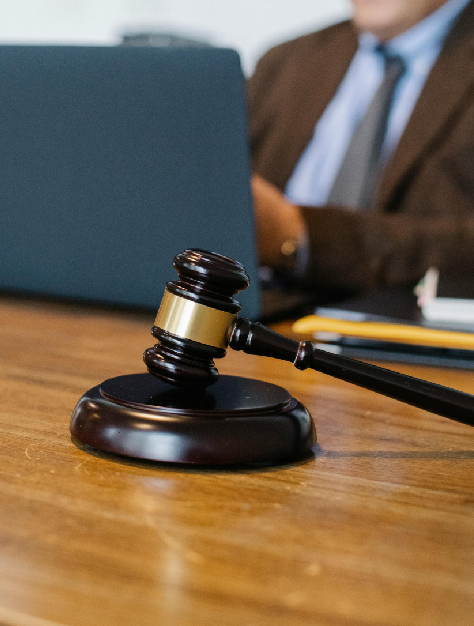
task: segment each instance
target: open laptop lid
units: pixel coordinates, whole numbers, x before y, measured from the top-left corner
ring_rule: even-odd
[[[245,316],[256,317],[260,315],[256,256],[250,188],[244,86],[239,57],[235,51],[215,48],[170,49],[137,47],[72,47],[0,46],[0,288],[108,303],[156,308],[160,302],[166,281],[177,278],[171,264],[175,254],[193,246],[235,257],[245,266],[251,278],[251,287],[239,296]]]

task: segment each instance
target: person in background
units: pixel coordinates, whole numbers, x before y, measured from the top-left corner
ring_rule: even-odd
[[[352,0],[353,19],[274,47],[260,60],[248,85],[253,176],[252,181],[261,265],[289,270],[308,288],[334,288],[354,292],[382,286],[415,283],[431,265],[443,272],[469,273],[474,271],[474,0]]]

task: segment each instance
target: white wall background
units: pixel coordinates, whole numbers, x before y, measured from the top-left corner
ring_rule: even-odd
[[[250,74],[258,57],[273,44],[343,19],[350,14],[349,0],[0,0],[0,43],[40,43],[113,45],[120,41],[122,33],[137,31],[164,31],[207,39],[211,44],[235,47],[241,54],[246,74]]]

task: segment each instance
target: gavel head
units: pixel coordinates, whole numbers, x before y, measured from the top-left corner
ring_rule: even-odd
[[[150,373],[172,384],[196,389],[203,388],[216,382],[218,378],[218,373],[213,360],[225,356],[229,334],[242,306],[232,297],[238,292],[248,287],[249,279],[242,265],[229,257],[197,249],[189,249],[175,257],[173,265],[178,273],[178,281],[167,283],[165,293],[151,333],[159,341],[154,347],[145,351],[144,360]]]

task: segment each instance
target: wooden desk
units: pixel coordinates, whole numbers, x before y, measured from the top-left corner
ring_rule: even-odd
[[[154,317],[94,311],[90,309],[0,299],[0,623],[18,626],[109,626],[148,625],[197,626],[472,625],[474,621],[474,430],[310,371],[300,372],[287,364],[232,352],[220,365],[220,372],[254,376],[285,386],[309,407],[317,423],[319,442],[315,457],[301,464],[259,469],[192,469],[136,461],[82,449],[71,442],[68,428],[71,411],[82,393],[106,378],[143,370],[141,352],[154,343],[148,332]],[[474,374],[405,366],[402,371],[474,393]]]

